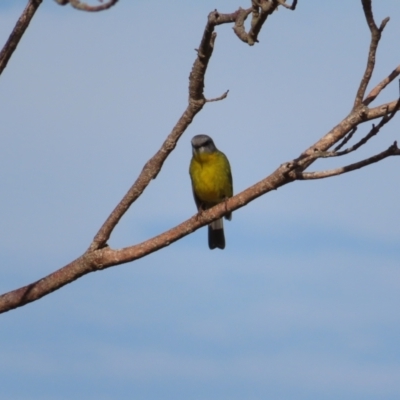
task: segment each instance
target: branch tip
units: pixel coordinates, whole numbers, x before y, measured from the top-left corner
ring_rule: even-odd
[[[387,24],[390,20],[390,17],[386,17],[381,23],[380,28],[379,26],[379,31],[381,34]]]
[[[211,102],[220,101],[226,98],[229,92],[229,90],[228,90],[225,92],[220,96],[215,98],[209,99],[204,100],[207,102]]]

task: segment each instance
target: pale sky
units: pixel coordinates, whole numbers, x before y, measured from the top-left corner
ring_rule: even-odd
[[[393,157],[358,171],[325,180],[292,183],[253,202],[234,213],[232,221],[225,224],[226,250],[208,250],[205,228],[144,259],[84,277],[34,303],[0,315],[0,397],[11,400],[74,399],[252,400],[265,399],[398,399],[400,395],[400,225],[399,202],[400,158]],[[188,77],[209,11],[233,12],[250,1],[219,0],[152,2],[121,0],[113,9],[95,14],[80,12],[48,0],[41,6],[0,79],[1,138],[0,293],[34,282],[84,253],[99,227],[137,177],[146,161],[156,152],[186,107]],[[267,20],[256,46],[250,47],[239,41],[228,24],[217,28],[218,37],[206,77],[206,97],[215,97],[230,89],[226,100],[206,105],[185,133],[158,176],[120,222],[108,243],[116,248],[137,244],[195,215],[188,170],[191,155],[190,140],[195,134],[207,133],[230,159],[236,194],[303,152],[349,113],[366,63],[369,36],[360,1],[330,2],[300,0],[296,12],[281,9]],[[399,66],[400,4],[397,0],[375,0],[373,7],[377,22],[390,15],[379,49],[376,68],[370,88]],[[400,115],[354,155],[315,163],[310,170],[326,169],[351,163],[380,152],[400,138]],[[0,0],[0,43],[7,39],[26,1]],[[372,106],[396,99],[400,91],[395,81]],[[359,128],[356,141],[371,128],[370,122]]]

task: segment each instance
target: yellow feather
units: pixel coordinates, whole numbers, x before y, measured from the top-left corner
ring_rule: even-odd
[[[198,199],[210,206],[217,204],[233,194],[232,181],[229,162],[224,154],[219,151],[211,153],[198,153],[193,156],[190,166],[190,174],[192,181],[194,192]]]

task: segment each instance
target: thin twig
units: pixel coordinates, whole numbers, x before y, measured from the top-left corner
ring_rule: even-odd
[[[220,96],[215,98],[210,99],[206,99],[206,102],[213,102],[220,101],[226,98],[229,92],[229,90],[228,90]]]
[[[363,138],[358,142],[352,146],[344,150],[339,152],[337,151],[335,152],[337,156],[340,156],[348,154],[356,150],[366,143],[374,136],[378,134],[381,128],[385,125],[395,116],[399,109],[400,103],[400,98],[397,103],[398,103],[394,110],[390,113],[388,113],[382,117],[381,121],[376,125],[373,124],[371,129],[369,133]]]
[[[288,5],[284,0],[252,0],[252,7],[245,9],[239,9],[234,28],[233,29],[238,38],[251,46],[258,42],[258,36],[269,15],[270,15],[281,5],[290,10],[295,10],[297,4],[297,0],[293,1],[292,5]],[[245,21],[250,14],[252,14],[251,26],[248,32],[246,32],[244,24]]]
[[[357,127],[354,127],[344,138],[341,143],[340,143],[335,147],[333,151],[336,152],[342,148],[353,136],[357,130]]]
[[[41,4],[43,0],[30,0],[17,22],[12,32],[0,53],[0,75],[1,75],[11,57],[13,53],[17,47],[22,37],[34,15],[36,11]]]
[[[389,20],[389,17],[383,20],[380,27],[378,28],[374,20],[371,4],[371,0],[362,0],[362,3],[365,16],[368,25],[371,33],[371,38],[369,52],[368,56],[366,69],[363,76],[358,89],[353,108],[353,110],[360,106],[362,104],[365,93],[373,72],[375,64],[376,53],[377,49],[381,36],[382,31]]]
[[[285,1],[286,0],[278,0],[278,3],[282,6],[286,8],[291,10],[295,10],[297,5],[297,0],[293,0],[293,1],[292,5],[287,4]]]
[[[252,18],[251,25],[250,29],[248,33],[248,44],[251,46],[258,42],[258,36],[260,32],[263,25],[269,16],[276,10],[280,3],[276,0],[252,0]]]
[[[233,30],[237,37],[245,43],[248,43],[248,33],[246,32],[244,23],[248,16],[252,11],[252,8],[245,9],[239,8],[237,16]]]

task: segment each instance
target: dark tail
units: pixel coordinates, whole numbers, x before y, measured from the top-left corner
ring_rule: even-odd
[[[219,249],[224,249],[225,247],[225,239],[223,226],[223,222],[222,218],[216,221],[215,221],[209,225],[208,226],[208,244],[210,249],[221,248]]]

